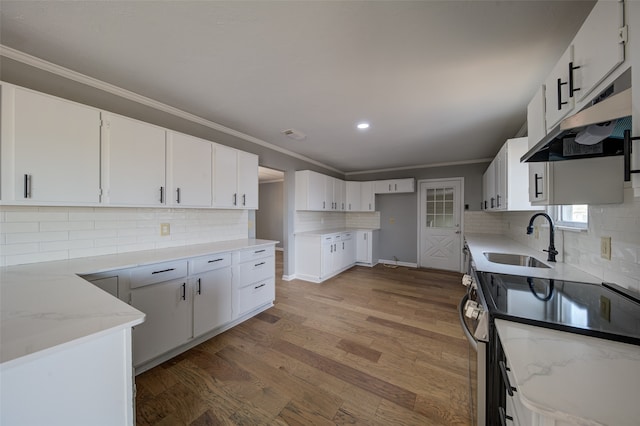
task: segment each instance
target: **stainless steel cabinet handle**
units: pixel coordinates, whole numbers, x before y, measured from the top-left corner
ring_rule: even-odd
[[[233,205],[236,206],[237,204],[237,193],[234,193],[233,198]]]
[[[245,206],[246,204],[246,194],[243,194],[242,198],[243,197],[242,205]]]
[[[157,271],[152,272],[152,275],[155,274],[163,273],[168,272],[175,270],[175,268],[170,268],[168,269]]]
[[[161,186],[160,189],[160,203],[164,203],[164,187]]]
[[[180,202],[181,196],[180,197],[181,193],[181,192],[180,188],[177,188],[176,191],[176,200],[177,204],[180,204],[181,200]]]
[[[500,200],[501,197],[498,193],[497,198],[497,208],[500,208],[501,205]]]

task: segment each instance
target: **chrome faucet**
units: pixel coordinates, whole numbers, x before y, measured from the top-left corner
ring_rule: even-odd
[[[548,253],[548,257],[547,260],[552,262],[556,262],[555,256],[559,253],[555,248],[554,241],[554,226],[553,222],[551,218],[548,214],[540,212],[533,215],[530,220],[529,224],[527,227],[527,233],[528,235],[532,234],[534,229],[533,225],[534,219],[538,216],[544,216],[548,220],[550,229],[549,242],[549,246],[548,250],[542,250]]]

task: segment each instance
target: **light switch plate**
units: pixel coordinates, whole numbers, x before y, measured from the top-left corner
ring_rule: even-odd
[[[609,260],[611,260],[611,237],[601,237],[601,258]]]
[[[168,223],[161,223],[160,226],[160,235],[162,236],[166,236],[170,235],[170,224]]]

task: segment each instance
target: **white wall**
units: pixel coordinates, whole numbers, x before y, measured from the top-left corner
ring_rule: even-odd
[[[144,208],[125,208],[39,207],[1,206],[0,211],[0,266],[48,261],[160,248],[247,238],[248,234],[248,211],[242,210]],[[160,223],[170,223],[170,236],[160,236]]]
[[[632,188],[628,187],[625,191],[624,204],[594,205],[589,207],[589,226],[587,231],[579,232],[557,230],[556,235],[556,247],[560,252],[559,259],[597,277],[601,280],[615,283],[624,287],[640,292],[640,198],[633,198]],[[548,248],[548,229],[540,228],[540,238],[536,240],[533,235],[526,235],[526,227],[533,212],[507,212],[501,213],[465,212],[465,233],[490,233],[503,234],[536,250]],[[600,255],[600,239],[604,236],[611,237],[612,245],[612,260],[602,259]],[[536,224],[544,224],[544,219],[536,219]]]

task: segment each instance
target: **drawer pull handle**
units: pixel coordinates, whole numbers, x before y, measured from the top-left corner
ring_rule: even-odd
[[[198,282],[198,288],[197,292],[199,295],[202,294],[201,287],[201,278],[199,278],[197,282]]]
[[[254,255],[255,254],[261,253],[266,251],[266,249],[261,249],[263,250],[258,250],[254,251]]]
[[[168,269],[157,271],[152,272],[152,276],[153,274],[157,274],[173,271],[177,268],[170,268]]]
[[[256,290],[262,287],[266,286],[266,283],[262,283],[264,284],[261,284],[257,286],[254,287],[255,291]]]
[[[206,263],[212,263],[224,260],[223,258],[217,258],[219,259],[210,260]]]
[[[182,300],[186,300],[186,283],[183,283],[181,287],[182,287],[182,294],[181,298]]]
[[[512,387],[509,380],[507,373],[507,369],[505,365],[504,361],[499,361],[499,365],[504,383],[506,390],[509,395],[509,396],[513,396],[513,391],[517,390],[515,389],[517,388]]]
[[[266,262],[261,262],[259,263],[254,265],[254,267],[256,267],[264,265]]]

